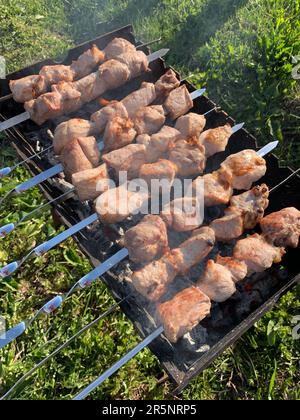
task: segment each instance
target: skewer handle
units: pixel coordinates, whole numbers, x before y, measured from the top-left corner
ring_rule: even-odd
[[[12,232],[15,228],[15,227],[14,223],[10,223],[5,225],[1,227],[0,228],[0,238],[3,238]]]
[[[58,164],[54,166],[34,177],[22,183],[15,187],[15,191],[16,193],[20,193],[24,192],[33,187],[43,182],[48,179],[48,178],[58,174],[63,171],[63,166],[60,164]]]
[[[15,262],[10,263],[2,268],[0,271],[0,276],[3,278],[5,278],[9,276],[15,272],[18,269],[19,265],[18,261],[13,261]]]
[[[78,285],[82,288],[88,287],[91,283],[97,279],[97,278],[105,273],[117,264],[128,256],[128,251],[125,247],[115,254],[93,270],[83,277],[78,281]]]
[[[10,167],[7,167],[0,169],[0,178],[2,178],[10,174],[12,170],[12,168]]]
[[[92,215],[73,226],[58,235],[44,243],[36,247],[33,251],[37,256],[41,256],[65,240],[81,230],[86,227],[90,224],[98,220],[98,216],[97,213],[92,214]]]
[[[25,322],[21,322],[12,328],[8,330],[1,335],[0,336],[0,350],[18,337],[23,334],[26,329],[26,325]]]
[[[42,312],[48,315],[52,313],[60,306],[63,301],[63,298],[60,296],[55,296],[54,298],[49,301],[42,307],[40,312]]]

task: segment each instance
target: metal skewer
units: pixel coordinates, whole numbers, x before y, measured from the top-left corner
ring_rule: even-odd
[[[0,103],[5,102],[5,101],[13,98],[13,94],[12,93],[1,97],[0,99]]]
[[[53,145],[52,145],[48,147],[23,160],[23,161],[18,162],[18,163],[11,167],[5,167],[0,169],[0,179],[7,176],[20,166],[32,160],[37,157],[39,157],[48,151],[52,149],[53,149]]]
[[[0,124],[0,132],[4,131],[17,125],[25,121],[30,119],[30,115],[28,112],[24,112],[1,123]],[[164,48],[166,49],[161,49],[147,56],[149,64],[150,63],[166,55],[169,51],[169,49]]]
[[[79,222],[58,235],[34,248],[24,257],[20,260],[10,263],[1,269],[0,270],[0,276],[4,278],[9,276],[13,273],[32,255],[41,256],[53,248],[89,225],[97,221],[100,218],[96,212]],[[275,149],[278,144],[278,140],[270,143],[257,152],[261,156],[266,154]],[[243,124],[240,124],[232,128],[235,130],[235,127],[243,127]]]
[[[63,172],[63,164],[58,164],[54,166],[43,172],[18,185],[6,193],[0,200],[0,207],[6,199],[12,194],[15,193],[20,194],[36,186],[45,181],[49,178],[53,176],[57,175],[61,172]],[[203,95],[206,91],[206,89],[199,89],[191,93],[192,101]],[[103,148],[103,143],[99,142],[98,144],[101,151],[101,146]]]
[[[163,333],[164,329],[162,325],[153,332],[141,342],[137,345],[111,367],[107,370],[97,379],[77,395],[73,400],[81,400],[85,398],[94,390],[108,378],[117,371],[129,361],[138,354],[141,350],[145,348],[159,336]]]

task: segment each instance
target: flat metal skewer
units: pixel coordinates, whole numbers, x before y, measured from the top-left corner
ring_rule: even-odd
[[[81,400],[85,398],[94,390],[113,374],[116,372],[127,363],[141,351],[162,334],[164,330],[163,326],[160,326],[153,332],[141,342],[137,345],[111,367],[107,370],[97,379],[88,386],[75,397],[74,396],[73,400]]]

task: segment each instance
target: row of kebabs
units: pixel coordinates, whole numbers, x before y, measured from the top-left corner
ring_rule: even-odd
[[[10,88],[14,99],[18,102],[24,102],[24,107],[33,121],[40,125],[46,121],[78,110],[85,104],[96,99],[108,90],[117,88],[148,70],[148,58],[142,51],[138,51],[134,45],[122,38],[114,38],[102,52],[95,46],[85,52],[69,66],[60,65],[44,66],[38,75],[31,75],[21,79],[10,81]],[[97,66],[97,70],[92,72]]]

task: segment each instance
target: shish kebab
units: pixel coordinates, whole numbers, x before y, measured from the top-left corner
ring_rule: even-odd
[[[170,69],[159,78],[157,82],[153,83],[143,82],[140,88],[132,92],[120,101],[106,101],[100,98],[100,103],[105,106],[92,114],[90,121],[84,119],[74,118],[62,123],[58,125],[55,131],[53,141],[53,145],[45,149],[47,151],[54,149],[55,155],[61,155],[64,148],[72,141],[79,138],[88,138],[92,144],[92,136],[100,134],[104,131],[108,122],[116,117],[121,117],[116,122],[120,136],[123,132],[127,139],[129,133],[134,133],[133,129],[140,134],[143,129],[145,133],[148,126],[154,130],[156,129],[151,127],[155,118],[161,121],[165,118],[165,114],[172,110],[167,100],[167,96],[183,82],[186,78],[179,81],[175,73]],[[188,107],[192,100],[186,88],[181,88],[173,96],[177,96],[180,101],[182,97],[182,107]],[[8,176],[17,165],[14,168],[8,167],[0,169],[0,177]],[[166,101],[164,109],[160,108],[159,103]],[[105,139],[109,136],[111,132],[111,127],[105,134]],[[41,152],[26,159],[24,162],[28,161],[41,153]],[[157,106],[149,107],[152,102],[157,103]],[[199,96],[205,90],[198,90]],[[99,149],[104,145],[99,142]],[[193,96],[197,96],[196,92]]]
[[[40,308],[30,320],[21,322],[6,332],[6,338],[0,342],[0,348],[4,347],[23,334],[28,327],[42,314],[52,314],[73,293],[79,289],[81,290],[87,287],[95,280],[112,268],[129,255],[131,260],[138,263],[146,263],[160,257],[163,253],[168,254],[169,250],[167,234],[167,227],[179,231],[194,230],[198,235],[193,234],[193,237],[184,242],[177,250],[173,251],[174,256],[184,256],[184,250],[188,251],[189,266],[185,265],[185,269],[190,268],[202,259],[211,249],[212,243],[218,239],[218,232],[214,231],[213,223],[219,220],[223,221],[224,217],[215,220],[210,224],[210,228],[198,229],[200,225],[188,225],[178,220],[187,217],[184,210],[180,216],[174,212],[168,213],[163,209],[161,216],[155,215],[146,215],[139,224],[129,229],[125,234],[124,241],[128,248],[124,248],[85,276],[72,286],[68,293],[56,296]],[[251,190],[232,197],[229,208],[224,211],[230,214],[236,214],[236,219],[240,217],[242,228],[240,232],[235,230],[237,239],[246,229],[253,229],[259,221],[263,226],[262,218],[268,205],[269,190],[266,184],[255,186]],[[152,296],[145,292],[145,285],[143,280],[143,269],[141,269],[142,276],[136,273],[138,283],[133,283],[137,291],[141,291],[142,286],[142,294],[148,298]],[[291,246],[297,246],[296,236],[300,226],[299,221],[294,227],[295,233],[292,237]],[[178,275],[180,271],[179,265],[169,272],[174,276]],[[148,276],[150,287],[156,277],[154,269],[154,275],[146,276],[146,284]],[[160,292],[164,292],[167,284],[163,284],[160,280],[156,283],[160,286]],[[170,226],[169,222],[172,217],[178,222]],[[285,179],[287,180],[298,173],[300,169]],[[232,240],[234,235],[230,234],[226,240]],[[229,232],[228,227],[225,223],[224,231]],[[153,263],[159,268],[159,260]],[[168,263],[175,262],[174,257]],[[276,187],[269,192],[272,193]],[[300,221],[300,211],[298,217]],[[152,287],[152,292],[156,290]]]
[[[226,300],[236,292],[235,284],[256,272],[262,272],[281,260],[287,246],[297,247],[300,233],[300,211],[294,208],[286,208],[269,215],[261,221],[262,235],[255,234],[240,240],[235,245],[232,257],[226,257],[218,256],[217,261],[209,260],[205,272],[199,279],[196,285],[184,289],[178,293],[170,300],[157,305],[158,318],[162,325],[135,347],[76,396],[73,400],[82,400],[113,374],[123,366],[156,338],[163,333],[169,341],[175,343],[184,335],[191,330],[210,314],[211,301],[222,302]],[[289,240],[290,235],[294,240]]]
[[[126,39],[117,37],[108,43],[104,50],[100,50],[94,43],[91,48],[82,53],[72,64],[68,66],[59,64],[55,65],[47,65],[42,67],[39,74],[26,76],[22,78],[9,81],[9,86],[12,92],[11,96],[16,102],[23,103],[32,100],[49,91],[52,85],[58,84],[60,82],[73,82],[86,76],[92,72],[96,66],[108,60],[113,59],[126,52],[134,52],[138,49],[153,43],[154,41],[141,45],[135,46]]]
[[[20,260],[12,262],[4,267],[0,270],[0,276],[7,277],[17,270],[33,253],[39,257],[68,238],[99,219],[105,223],[112,223],[119,222],[126,219],[132,213],[139,210],[149,198],[148,192],[143,191],[136,193],[127,190],[127,184],[124,184],[114,189],[108,189],[110,180],[107,176],[107,169],[105,166],[104,173],[102,169],[102,179],[97,179],[96,185],[94,179],[95,175],[92,176],[93,184],[93,188],[88,192],[95,197],[95,191],[97,192],[96,196],[100,196],[96,202],[96,212],[90,216],[48,241],[36,247]],[[170,169],[172,179],[174,179],[177,166],[173,162],[166,160],[162,160],[152,165],[162,166],[159,177],[170,178]],[[191,145],[195,146],[197,165],[194,169],[196,174],[203,172],[205,159],[205,148],[202,144],[194,143],[194,138]],[[120,192],[126,195],[133,204],[134,208],[123,210],[123,206],[119,206],[118,199]],[[79,174],[74,174],[71,181],[79,188],[80,183],[83,190],[87,190],[86,183],[86,176],[79,173],[80,179],[76,181],[75,177]],[[222,140],[217,151],[225,150],[228,141],[232,132],[225,127],[226,135],[221,136]],[[139,177],[149,180],[149,173],[142,173],[143,169],[148,164],[142,164],[146,161],[143,161],[139,172]],[[258,158],[258,154],[250,150],[247,156],[251,155],[250,162],[255,165]],[[270,147],[263,148],[262,152],[273,150],[277,143],[270,143]],[[110,214],[109,207],[114,202],[116,206],[114,215]],[[193,114],[193,118],[203,118],[201,131],[205,123],[205,117]],[[214,136],[208,135],[205,139],[210,143]],[[183,123],[182,130],[186,130],[188,125]],[[187,149],[190,150],[190,143],[186,142]],[[147,153],[143,152],[144,159],[147,158]],[[256,175],[262,172],[253,170]],[[182,142],[182,135],[177,141]],[[189,129],[194,130],[193,124]],[[169,138],[167,138],[167,144],[169,144]],[[122,149],[119,149],[119,153],[122,153]],[[199,160],[199,149],[201,159]],[[115,198],[112,197],[116,191]],[[260,177],[254,179],[255,182]],[[209,134],[212,131],[208,130]],[[247,157],[246,161],[250,160]],[[101,186],[102,191],[99,191]]]
[[[202,95],[205,90],[197,90],[190,95],[185,86],[177,87],[180,82],[173,71],[169,70],[155,84],[143,83],[140,89],[131,93],[122,101],[106,107],[97,112],[98,116],[94,118],[102,128],[109,124],[121,119],[117,110],[121,108],[123,113],[130,111],[130,115],[138,120],[135,126],[137,131],[130,129],[134,135],[126,133],[127,128],[123,128],[117,125],[117,129],[111,124],[110,129],[115,130],[111,135],[114,141],[114,148],[121,147],[134,139],[137,134],[147,131],[152,133],[158,130],[165,121],[163,105],[144,106],[156,96],[161,98],[167,96],[164,103],[166,111],[175,113],[170,106],[173,100],[182,100],[176,111],[176,117],[185,113],[193,106],[193,100]],[[66,175],[70,178],[73,172],[78,172],[84,174],[85,181],[89,182],[86,177],[93,180],[94,191],[92,196],[86,192],[84,197],[79,194],[79,198],[83,200],[96,198],[95,189],[97,181],[108,173],[105,165],[99,166],[100,154],[95,137],[75,137],[71,140],[72,136],[83,134],[88,135],[91,124],[85,120],[74,119],[61,124],[57,128],[54,138],[56,149],[59,147],[60,159],[63,163],[55,166],[53,171],[58,173],[65,169]],[[20,193],[43,181],[48,175],[49,170],[53,172],[52,168],[23,183],[6,193],[1,202],[15,191]],[[205,117],[216,109],[214,108],[201,116],[192,113],[188,115],[195,126],[198,121],[201,128],[205,123]],[[0,228],[0,237],[7,236],[16,226],[11,223]],[[75,190],[74,188],[51,202],[52,203],[59,200]],[[107,134],[103,142],[112,142]],[[129,119],[124,118],[124,126],[126,127]],[[235,129],[240,129],[243,125],[238,125]],[[200,130],[193,129],[193,133]],[[145,147],[139,145],[140,149]],[[59,145],[64,145],[63,149]],[[169,101],[171,95],[172,101]],[[177,134],[180,132],[174,130]],[[123,138],[127,139],[125,143]]]
[[[109,90],[114,89],[123,85],[148,70],[148,64],[153,61],[164,56],[170,50],[162,49],[147,56],[141,51],[126,52],[119,55],[114,59],[109,60],[100,65],[97,71],[86,76],[74,82],[62,82],[51,86],[51,92],[45,93],[35,99],[25,102],[24,107],[27,111],[0,124],[0,132],[1,132],[31,118],[36,124],[41,125],[48,120],[79,110],[83,105],[94,100]]]
[[[152,133],[159,129],[165,120],[165,113],[172,114],[176,118],[191,109],[194,100],[204,94],[205,89],[199,89],[190,94],[185,85],[175,88],[179,82],[172,70],[171,82],[169,72],[162,76],[155,85],[151,83],[143,83],[140,89],[129,94],[123,101],[114,103],[105,107],[93,114],[94,122],[80,119],[72,119],[59,125],[55,131],[53,143],[55,152],[59,154],[62,162],[18,185],[6,193],[0,201],[0,205],[14,192],[20,194],[54,176],[63,171],[65,167],[69,167],[73,173],[86,169],[91,169],[96,166],[100,158],[100,150],[103,145],[100,141],[97,146],[96,138],[91,134],[100,133],[105,129],[104,138],[104,147],[108,150],[121,147],[132,142],[138,133],[143,133],[147,130]],[[167,96],[163,105],[146,106],[157,97],[162,96],[164,77],[169,83],[165,83]],[[180,99],[181,103],[177,108],[176,116],[172,106],[172,102]],[[3,168],[2,174],[9,173],[10,168]],[[130,113],[132,119],[126,117]]]

